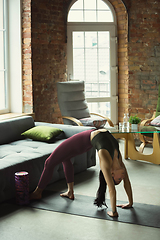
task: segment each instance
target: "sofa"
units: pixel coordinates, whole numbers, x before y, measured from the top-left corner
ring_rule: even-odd
[[[95,129],[91,127],[76,126],[60,124],[55,124],[40,122],[34,122],[34,120],[30,115],[21,117],[0,121],[0,202],[2,202],[14,198],[16,193],[15,188],[15,172],[26,171],[29,173],[29,190],[33,191],[36,187],[44,166],[44,163],[47,158],[53,151],[56,147],[66,139],[77,133],[90,129]],[[21,135],[23,132],[38,126],[48,126],[53,128],[57,128],[62,130],[60,134],[52,139],[52,141],[44,141],[34,140]],[[92,148],[88,151],[71,159],[74,169],[75,174],[83,171],[90,167],[95,166],[96,160],[95,149]],[[55,167],[53,175],[51,182],[52,183],[64,178],[64,174],[62,164]]]

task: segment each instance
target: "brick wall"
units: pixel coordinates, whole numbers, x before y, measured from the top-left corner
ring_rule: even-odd
[[[72,0],[31,0],[23,0],[23,13],[22,17],[23,23],[23,81],[24,103],[24,108],[26,112],[35,111],[37,121],[60,122],[59,118],[60,112],[57,101],[56,82],[61,81],[66,81],[67,77],[66,28],[66,19],[67,9]],[[158,0],[151,1],[143,0],[122,0],[109,0],[115,10],[117,18],[118,34],[118,59],[119,71],[118,75],[119,115],[119,121],[121,121],[124,113],[129,111],[132,115],[136,113],[143,119],[147,114],[151,115],[156,106],[158,94],[158,86],[160,74],[159,70],[160,52],[160,4]],[[32,98],[32,91],[33,93],[33,101]]]
[[[23,89],[23,112],[26,113],[32,113],[33,111],[33,103],[32,84],[32,62],[31,43],[31,0],[23,0],[22,5],[23,6],[22,11],[22,63],[23,69],[22,73]]]
[[[129,42],[128,47],[129,63],[128,61],[129,69],[129,111],[132,115],[136,114],[143,119],[152,116],[154,110],[155,112],[158,96],[158,86],[160,82],[160,70],[159,66],[160,62],[160,2],[157,0],[152,0],[148,1],[144,0],[138,0],[132,1],[129,7]]]
[[[36,1],[38,0],[32,0],[32,54],[33,88],[34,110],[37,121],[56,122],[61,121],[57,118],[60,116],[60,112],[57,101],[57,93],[56,82],[66,80],[66,70],[67,66],[66,59],[66,41],[65,22],[63,0],[56,1],[44,0]]]

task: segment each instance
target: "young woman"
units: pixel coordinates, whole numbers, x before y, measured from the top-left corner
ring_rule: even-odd
[[[30,197],[32,199],[39,199],[42,197],[42,193],[45,188],[50,181],[53,175],[54,167],[60,163],[64,164],[63,165],[64,171],[68,187],[68,191],[59,196],[70,198],[68,199],[74,200],[74,193],[73,189],[74,183],[74,171],[73,166],[70,160],[73,157],[77,155],[87,151],[93,147],[98,151],[99,161],[101,170],[99,175],[100,183],[96,198],[94,204],[100,207],[104,204],[105,206],[105,198],[106,186],[108,185],[110,197],[111,207],[112,211],[107,211],[108,215],[112,217],[118,217],[116,206],[116,194],[115,185],[119,184],[123,179],[124,183],[124,187],[129,200],[128,204],[120,205],[118,206],[124,208],[128,208],[132,207],[133,203],[132,192],[130,181],[124,163],[123,163],[117,140],[113,137],[111,133],[105,129],[98,130],[88,130],[74,135],[66,140],[58,146],[48,158],[45,162],[44,169],[41,176],[37,187]]]

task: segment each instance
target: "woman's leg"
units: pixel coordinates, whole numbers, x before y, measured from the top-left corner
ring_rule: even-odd
[[[74,192],[73,188],[74,186],[74,182],[70,182],[72,183],[67,183],[68,187],[68,191],[59,195],[62,197],[66,197],[72,200],[74,200]]]
[[[41,199],[43,190],[44,190],[47,185],[50,181],[52,177],[54,169],[54,167],[59,163],[56,161],[54,161],[54,158],[56,154],[53,152],[45,162],[44,168],[42,173],[37,187],[34,192],[30,195],[30,199]],[[74,169],[71,161],[69,158],[62,162],[65,176],[67,183],[68,187],[68,191],[65,193],[60,195],[66,197],[67,197],[73,200],[74,198],[73,185],[74,187]]]
[[[57,165],[54,160],[54,151],[46,160],[44,166],[44,168],[42,173],[37,187],[33,193],[31,194],[30,195],[30,199],[41,199],[43,190],[44,190],[47,185],[50,181],[52,177],[54,169],[55,166]]]
[[[50,161],[50,159],[47,159],[45,163],[44,169],[43,171],[37,187],[34,192],[30,195],[30,199],[41,199],[43,190],[45,189],[45,185],[50,181],[50,179],[52,176],[54,169],[53,164],[51,169],[49,166],[48,161]],[[60,196],[65,197],[67,197],[71,199],[72,200],[74,200],[74,193],[73,189],[74,183],[74,169],[71,161],[70,160],[70,159],[65,160],[67,161],[62,162],[65,176],[67,183],[68,187],[68,191],[62,194],[60,194]]]
[[[55,166],[61,163],[63,163],[66,178],[68,178],[67,182],[72,182],[73,176],[73,167],[70,161],[71,158],[79,154],[81,154],[89,150],[92,146],[90,140],[90,136],[91,130],[87,131],[85,131],[78,134],[76,134],[66,140],[58,146],[48,158],[45,163],[44,169],[43,171],[40,179],[38,185],[39,188],[44,189],[50,181],[52,177],[54,169]],[[69,172],[71,171],[72,173]]]
[[[42,195],[43,189],[40,189],[37,185],[37,187],[34,191],[34,192],[30,194],[30,200],[35,199],[41,199],[42,197]]]
[[[64,170],[67,181],[68,186],[68,190],[73,189],[74,175],[73,171],[73,167],[70,161],[71,158],[77,155],[87,151],[92,148],[92,146],[90,140],[90,136],[91,130],[87,131],[85,131],[78,134],[76,134],[66,140],[58,146],[48,158],[45,162],[44,168],[39,181],[38,186],[31,196],[32,200],[34,198],[39,199],[41,198],[42,192],[51,180],[55,166],[61,163],[63,163]]]
[[[60,194],[60,196],[65,197],[67,197],[71,199],[72,200],[74,200],[74,193],[73,189],[74,183],[74,169],[72,163],[70,159],[67,160],[62,162],[65,176],[67,183],[68,187],[68,191],[62,194]]]

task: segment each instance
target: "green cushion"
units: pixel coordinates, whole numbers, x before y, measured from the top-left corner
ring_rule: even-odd
[[[27,138],[30,138],[34,140],[41,141],[45,141],[45,142],[49,141],[55,137],[59,135],[63,132],[62,130],[57,128],[46,126],[38,126],[34,127],[28,130],[21,134],[23,136]]]
[[[141,131],[143,132],[147,132],[145,133],[140,133],[143,135],[148,137],[153,138],[153,133],[148,133],[158,129],[154,128],[156,127],[150,126],[145,126],[143,127],[142,127]]]
[[[159,85],[158,94],[158,98],[156,110],[156,118],[159,114],[160,112],[160,83]]]
[[[159,116],[160,114],[160,112],[156,112],[155,117],[155,118]]]

